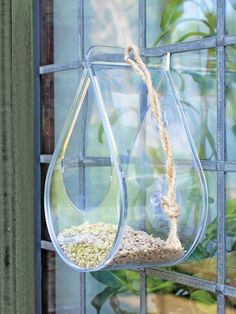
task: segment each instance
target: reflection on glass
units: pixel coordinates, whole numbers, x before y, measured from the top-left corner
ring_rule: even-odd
[[[226,297],[226,302],[227,304],[225,313],[228,314],[235,314],[236,312],[236,298],[230,297]]]
[[[57,140],[63,126],[75,92],[78,82],[80,78],[80,70],[74,70],[72,71],[66,71],[46,74],[41,77],[41,96],[42,116],[41,127],[42,125],[41,134],[41,154],[52,154],[54,150],[54,144]]]
[[[86,274],[86,313],[93,314],[122,313],[130,313],[134,314],[139,313],[139,273],[137,272],[125,270],[118,271],[105,271]]]
[[[122,0],[104,1],[91,0],[87,1],[84,1],[84,17],[85,39],[85,54],[89,48],[94,45],[100,45],[119,46],[124,47],[132,42],[137,44],[138,40],[138,0],[128,0],[124,1]]]
[[[216,0],[192,1],[185,0],[181,1],[169,1],[163,0],[159,1],[153,0],[147,0],[147,46],[152,47],[179,42],[195,40],[211,36],[216,34]]]
[[[235,232],[236,228],[236,173],[227,173],[226,178],[226,247],[227,253],[226,257],[227,275],[227,284],[236,287],[236,236]]]
[[[200,242],[195,250],[185,263],[177,266],[173,270],[194,276],[195,277],[202,278],[206,280],[215,281],[216,279],[216,270],[217,236],[217,204],[216,181],[216,174],[213,172],[205,171],[205,176],[207,181],[208,191],[208,200],[209,208],[207,225],[206,230]]]
[[[231,143],[235,143],[236,137],[236,106],[235,108],[236,99],[236,46],[226,47],[226,60],[227,64],[226,81],[226,148],[227,160],[234,161],[236,160],[236,146]]]
[[[231,0],[226,0],[226,32],[229,34],[235,34],[236,32],[235,28],[236,24],[236,5],[235,1]]]
[[[78,0],[40,0],[41,20],[41,27],[40,31],[41,41],[41,65],[57,63],[63,63],[75,61],[79,58],[79,51],[82,47],[79,47],[79,40],[78,25],[79,21],[78,10]]]
[[[171,56],[171,65],[172,73],[186,117],[188,123],[196,146],[197,148],[200,159],[216,159],[216,132],[217,110],[217,75],[216,71],[217,67],[216,62],[216,53],[215,49],[209,49],[207,50],[203,50],[191,52],[175,54]]]
[[[199,314],[212,314],[217,313],[217,308],[216,299],[215,295],[203,290],[197,290],[190,287],[181,285],[173,282],[168,281],[164,281],[152,276],[153,277],[148,277],[147,284],[147,314],[167,314],[171,313],[174,314],[190,313]]]

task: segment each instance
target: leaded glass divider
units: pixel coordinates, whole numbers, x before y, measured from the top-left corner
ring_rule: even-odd
[[[216,150],[215,157],[208,159],[202,158],[201,163],[204,170],[210,173],[216,173],[217,197],[217,262],[216,266],[217,270],[217,276],[216,281],[194,276],[183,274],[179,271],[162,269],[154,270],[148,269],[140,271],[140,313],[147,313],[147,276],[153,276],[176,283],[202,290],[215,294],[217,298],[217,313],[225,313],[226,309],[226,298],[236,298],[236,288],[228,282],[226,271],[226,250],[227,248],[226,237],[228,222],[226,219],[226,205],[230,206],[226,201],[226,183],[225,176],[236,171],[236,162],[226,157],[226,93],[230,92],[228,85],[226,87],[226,79],[230,72],[227,72],[226,61],[226,50],[236,45],[236,35],[226,33],[226,29],[232,32],[226,20],[226,12],[228,16],[230,1],[208,1],[212,4],[213,10],[215,4],[217,20],[216,30],[212,29],[209,33],[208,39],[198,34],[194,40],[191,38],[185,41],[176,43],[168,39],[166,45],[162,40],[161,45],[154,47],[147,47],[147,33],[151,23],[147,22],[147,16],[151,5],[156,2],[149,0],[141,0],[133,2],[133,6],[138,5],[139,9],[138,27],[139,29],[139,44],[143,56],[147,58],[150,57],[160,56],[167,52],[171,52],[173,54],[208,50],[212,51],[216,50],[217,84],[216,137]],[[77,35],[78,59],[59,63],[52,60],[41,64],[39,71],[41,78],[41,92],[44,86],[50,85],[50,76],[54,76],[58,73],[63,73],[78,69],[85,52],[84,8],[85,0],[73,0],[73,4],[76,9],[77,23]],[[78,301],[80,297],[80,314],[86,314],[86,274],[80,274],[80,293],[78,290]],[[42,151],[40,159],[41,165],[45,166],[49,163],[51,156],[51,152]],[[48,239],[42,239],[40,250],[53,251],[53,248]],[[49,22],[52,28],[54,23],[49,17],[50,12],[46,12],[41,11],[41,21],[47,16]],[[40,2],[48,8],[58,1],[45,0]],[[229,60],[229,67],[235,70],[233,66],[233,62]],[[47,38],[48,42],[53,41],[53,38]],[[48,95],[41,95],[41,100]],[[36,34],[40,31],[36,27]],[[82,173],[80,180],[84,179]],[[231,186],[234,181],[231,179]],[[50,36],[46,30],[47,36]],[[36,15],[40,13],[36,11]]]

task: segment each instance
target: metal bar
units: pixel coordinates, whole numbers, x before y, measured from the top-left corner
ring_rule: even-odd
[[[223,37],[218,36],[218,37],[214,36],[204,39],[187,42],[165,45],[161,47],[149,48],[145,48],[146,36],[144,33],[145,28],[142,27],[140,30],[140,35],[139,44],[142,49],[142,55],[145,57],[157,57],[162,56],[168,52],[174,53],[187,52],[197,50],[213,48],[217,47],[224,46],[236,45],[236,35],[228,35]],[[68,63],[57,64],[53,64],[40,66],[40,70],[39,72],[41,75],[55,72],[71,70],[76,69],[81,67],[83,61],[84,53],[80,52],[79,59],[81,55],[80,61],[76,61]],[[140,12],[140,17],[146,26],[146,20],[145,22],[144,14]],[[140,0],[140,7],[145,7],[145,0]],[[83,44],[82,38],[79,38],[79,45]],[[123,60],[122,55],[116,60]]]
[[[236,287],[230,286],[226,286],[228,285],[224,286],[224,293],[227,297],[228,296],[236,298]]]
[[[139,0],[139,44],[140,50],[145,49],[146,45],[146,0]],[[140,102],[139,123],[141,127],[144,118],[147,111],[147,91],[145,83],[141,79],[139,84],[140,94]],[[138,209],[139,213],[140,220],[139,221],[139,229],[144,230],[145,230],[146,220],[145,211],[144,213],[143,208],[146,202],[146,193],[142,193],[142,196],[140,196],[139,207]],[[146,132],[143,132],[142,135],[141,142],[141,146],[145,147],[146,139]],[[140,152],[142,163],[144,163],[144,157],[142,152],[140,150]],[[144,183],[142,179],[141,179],[140,183],[141,187],[145,191],[144,187]],[[143,173],[143,177],[145,177],[145,171],[143,168],[139,170]],[[146,61],[146,58],[144,58],[144,61]]]
[[[222,163],[222,161],[206,160],[201,160],[201,165],[203,169],[203,170],[210,171],[215,171],[219,170],[227,172],[236,172],[236,162],[229,162],[227,161]],[[111,166],[111,159],[108,157],[91,157],[87,156],[82,160],[73,160],[71,163],[72,166],[79,166],[80,164],[84,164],[88,166]],[[46,164],[50,163],[52,156],[53,155],[46,155],[42,154],[40,157],[40,161],[42,164]],[[125,164],[129,162],[129,157],[127,156],[121,156],[121,162]],[[187,163],[183,163],[182,166],[185,165],[189,166],[189,164]]]
[[[225,159],[225,47],[221,45],[224,43],[225,27],[225,1],[217,0],[217,37],[218,41],[217,54],[217,71],[218,69],[217,80],[217,161],[224,163]],[[225,306],[224,287],[226,275],[226,236],[225,234],[226,230],[226,221],[225,214],[226,216],[225,187],[225,175],[224,170],[217,170],[217,243],[217,283],[216,287],[217,299],[217,313],[221,314],[225,313]]]
[[[236,36],[234,35],[228,35],[224,37],[224,45],[227,46],[232,45],[236,45]]]
[[[88,95],[87,93],[84,100],[84,104],[81,108],[80,116],[78,117],[80,120],[78,134],[78,136],[79,158],[84,159],[86,146],[85,145],[86,136],[85,138],[86,123],[87,111],[87,105]],[[84,25],[83,21],[84,1],[82,0],[78,0],[78,25],[79,47],[79,55],[81,59],[81,61],[84,55]],[[84,209],[85,207],[85,199],[86,201],[85,192],[85,169],[84,164],[81,164],[82,167],[80,168],[79,175],[79,195],[80,193],[79,204],[80,208]]]
[[[125,63],[123,54],[114,54],[110,55],[104,54],[100,56],[99,55],[97,60],[92,62],[94,65],[106,67],[114,67],[116,66],[120,68],[128,68],[132,67],[129,64]],[[39,70],[40,74],[41,75],[63,71],[67,71],[72,70],[79,69],[83,66],[83,62],[85,62],[85,60],[81,60],[83,61],[75,61],[70,63],[60,64],[56,64],[44,65],[39,67],[40,71]],[[150,70],[151,69],[158,69],[160,68],[158,64],[153,66],[153,64],[148,66]],[[164,55],[164,53],[159,55],[156,56],[158,57]],[[142,54],[142,56],[145,60],[145,54]]]
[[[84,54],[84,0],[78,0],[78,20],[79,52],[79,58],[81,63],[83,62]],[[80,128],[81,133],[79,137],[79,141],[78,145],[83,147],[82,148],[82,158],[84,158],[85,152],[85,132],[86,128],[87,106],[87,98],[88,100],[87,94],[85,98],[85,103],[82,112],[82,124]],[[80,279],[79,277],[80,283],[80,314],[86,314],[86,274],[84,273],[80,273]],[[82,201],[82,208],[86,207],[85,206],[85,170],[83,166],[83,170],[79,172],[79,181],[80,189],[82,186],[82,196],[83,194]]]
[[[52,243],[53,242],[42,240],[41,241],[41,249],[48,250],[46,251],[51,251],[55,252],[55,249]]]
[[[219,294],[218,296],[217,294],[217,314],[224,314],[225,312],[225,296],[223,294]]]
[[[35,165],[34,176],[35,186],[34,188],[35,192],[34,197],[35,219],[35,275],[35,314],[42,314],[42,284],[41,280],[42,274],[41,247],[41,187],[40,146],[40,135],[41,131],[40,126],[41,109],[40,104],[40,79],[39,75],[40,57],[40,14],[39,16],[40,9],[39,0],[34,1],[34,69],[34,139],[35,161]]]
[[[236,162],[225,162],[225,171],[228,172],[235,172],[236,170]]]
[[[79,59],[81,63],[84,57],[84,0],[78,0],[78,38],[79,36],[78,40],[79,58]]]
[[[140,314],[146,314],[147,312],[147,290],[146,292],[147,276],[145,270],[140,270],[140,303]]]
[[[205,280],[199,279],[194,277],[171,271],[162,270],[158,269],[154,270],[155,269],[146,269],[146,272],[147,276],[155,276],[164,280],[170,281],[189,286],[199,289],[202,289],[210,292],[215,293],[215,287],[216,287],[215,283]]]
[[[66,63],[58,64],[44,65],[39,67],[39,73],[40,75],[57,72],[64,71],[72,70],[80,68],[82,66],[82,62],[80,61],[74,61],[76,62]]]
[[[80,312],[78,313],[82,314],[86,314],[86,273],[82,273],[81,271],[80,276]]]
[[[52,158],[52,155],[45,154],[41,154],[40,157],[40,163],[45,164],[49,164]]]
[[[196,50],[215,48],[217,44],[217,36],[213,36],[208,38],[204,39],[197,40],[189,42],[187,42],[172,44],[160,47],[151,48],[147,48],[142,50],[142,54],[147,57],[156,57],[165,55],[167,52],[174,53],[186,52]]]
[[[143,48],[143,50],[146,46],[146,0],[139,0],[139,47]]]

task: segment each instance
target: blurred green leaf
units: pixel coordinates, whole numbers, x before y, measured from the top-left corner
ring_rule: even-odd
[[[150,288],[151,287],[147,287],[147,292],[149,293],[157,291],[162,290],[163,293],[167,293],[171,292],[171,291],[175,284],[173,282],[167,281],[166,282],[162,282],[157,285]]]
[[[129,290],[136,294],[139,294],[139,282],[140,276],[138,272],[134,271],[125,271],[126,274],[127,284],[126,286],[128,290]]]
[[[199,25],[201,23],[206,25],[208,27],[209,31],[210,34],[214,34],[215,32],[215,28],[216,24],[212,23],[209,22],[208,18],[204,19],[196,18],[189,18],[185,19],[181,19],[181,20],[176,22],[176,26],[183,23],[195,22],[196,24],[196,21]],[[214,17],[217,17],[215,16],[217,15],[213,14]],[[188,29],[187,25],[186,28],[187,29]],[[216,18],[215,21],[216,23]]]
[[[97,272],[92,272],[91,275],[94,278],[99,282],[109,287],[117,289],[118,288],[127,284],[125,271],[101,271]]]
[[[212,35],[216,33],[217,18],[216,13],[212,11],[207,11],[209,12],[205,12],[205,14],[204,14],[209,26],[210,26],[211,30],[213,30],[213,34],[210,35]]]
[[[174,27],[172,27],[168,29],[155,39],[153,44],[152,46],[154,47],[158,45],[158,44],[164,37],[172,32]]]
[[[232,244],[231,251],[236,251],[236,241]]]
[[[104,130],[103,124],[101,123],[98,130],[98,140],[100,144],[103,144],[104,142],[103,138]]]
[[[166,5],[163,11],[161,20],[160,25],[160,26],[162,30],[166,30],[170,26],[176,22],[183,14],[183,0],[169,0]]]
[[[132,312],[125,310],[121,309],[120,307],[120,303],[118,298],[116,294],[113,294],[110,299],[110,304],[115,314],[136,314],[136,312]]]
[[[235,235],[236,225],[236,199],[232,199],[228,201],[227,200],[226,209],[226,216],[227,230],[226,232],[227,236],[232,237],[236,236]]]
[[[198,261],[203,259],[209,257],[209,254],[205,247],[204,247],[200,244],[199,244],[192,254],[188,260],[189,261],[191,261],[198,260]]]
[[[119,288],[106,287],[103,291],[98,294],[92,299],[91,304],[96,308],[97,312],[97,314],[99,314],[102,307],[109,298],[116,293],[119,289]]]
[[[206,74],[201,74],[194,72],[196,73],[191,72],[191,76],[193,80],[197,83],[200,91],[200,95],[204,95],[209,94],[209,91],[214,89],[215,87],[215,82],[213,78],[214,78],[212,73],[210,77]]]
[[[215,300],[210,294],[209,292],[202,290],[197,290],[195,291],[190,294],[190,298],[193,300],[198,301],[205,304],[215,304],[216,301]]]
[[[203,37],[203,38],[207,36],[208,36],[208,34],[204,32],[196,31],[191,31],[193,32],[189,32],[181,36],[177,41],[177,42],[181,42],[185,40],[190,37],[197,36]]]
[[[212,197],[208,196],[208,202],[209,204],[213,204],[215,201],[216,200]]]

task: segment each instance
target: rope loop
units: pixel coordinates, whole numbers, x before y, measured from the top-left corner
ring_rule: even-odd
[[[172,147],[167,128],[166,128],[164,123],[161,105],[159,100],[159,96],[153,85],[151,76],[146,65],[144,63],[140,55],[139,50],[135,45],[130,45],[125,49],[124,58],[127,63],[129,63],[136,72],[142,79],[145,83],[147,88],[149,100],[150,105],[152,114],[157,121],[158,128],[159,130],[161,143],[166,160],[166,176],[168,184],[168,191],[167,196],[162,197],[162,207],[166,215],[169,219],[170,225],[170,231],[169,236],[167,240],[168,245],[176,248],[176,246],[181,247],[181,244],[178,238],[177,231],[177,220],[180,211],[179,207],[176,202],[176,172],[173,160]]]

